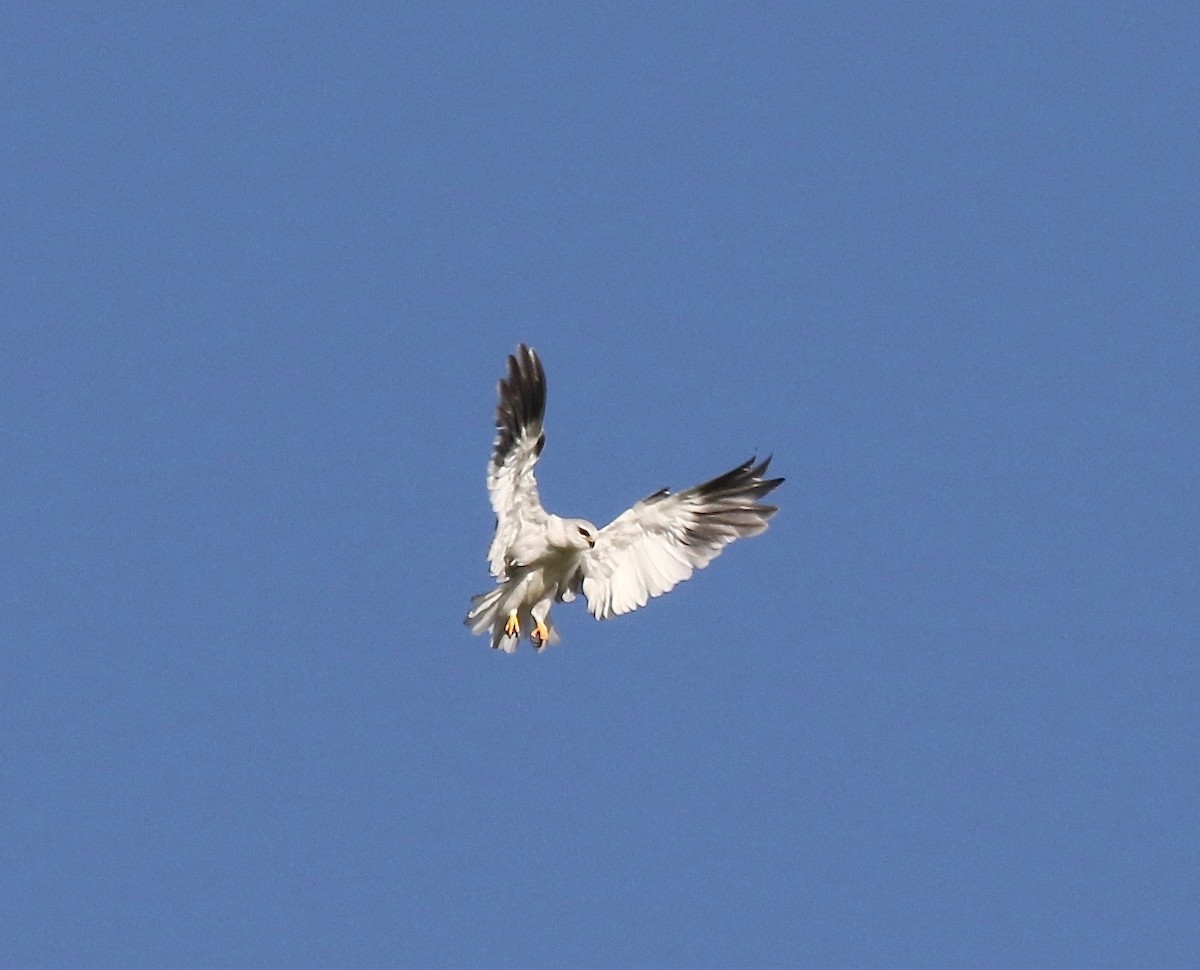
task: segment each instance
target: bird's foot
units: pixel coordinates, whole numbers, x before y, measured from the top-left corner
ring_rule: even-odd
[[[510,637],[519,635],[520,627],[517,611],[512,611],[508,616],[505,626],[505,634]]]
[[[550,637],[550,632],[543,620],[535,618],[535,628],[531,636],[536,646],[540,648],[548,642]]]

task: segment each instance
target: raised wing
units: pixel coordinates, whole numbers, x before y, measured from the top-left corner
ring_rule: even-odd
[[[544,523],[547,516],[540,503],[534,471],[544,443],[543,423],[546,392],[545,373],[535,351],[521,343],[514,355],[508,356],[508,375],[499,382],[499,402],[496,421],[497,433],[487,481],[490,500],[497,519],[496,532],[487,556],[492,575],[499,579],[507,578],[506,554],[523,528]]]
[[[589,610],[598,620],[632,611],[691,577],[694,571],[707,566],[731,541],[763,532],[777,508],[757,501],[779,485],[784,479],[763,479],[770,461],[769,457],[760,464],[753,458],[731,471],[673,496],[664,489],[640,502],[599,531],[594,548],[586,555],[578,582],[587,600]]]

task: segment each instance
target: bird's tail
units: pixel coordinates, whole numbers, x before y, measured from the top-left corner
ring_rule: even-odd
[[[507,623],[509,608],[504,596],[508,591],[508,584],[502,584],[487,592],[472,597],[472,607],[464,621],[475,636],[491,628],[491,647],[510,653],[515,652],[520,639],[531,634],[536,624],[528,608],[519,606],[517,616],[519,628],[515,635],[507,635],[505,628]],[[547,616],[545,622],[550,634],[545,644],[534,644],[539,647],[559,642],[559,636],[551,619]]]
[[[507,590],[507,584],[502,584],[485,593],[472,597],[472,607],[464,621],[466,625],[470,626],[473,634],[478,635],[491,628],[491,647],[510,653],[515,652],[521,637],[532,625],[532,621],[526,616],[517,615],[522,628],[514,635],[508,635],[505,630],[507,619],[507,611],[504,601]]]

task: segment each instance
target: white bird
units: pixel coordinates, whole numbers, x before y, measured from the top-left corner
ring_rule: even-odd
[[[674,495],[664,488],[635,504],[602,529],[583,519],[558,517],[542,509],[533,472],[545,443],[543,426],[546,392],[545,372],[535,351],[522,344],[508,359],[508,378],[500,380],[496,440],[486,482],[498,525],[487,557],[498,586],[475,597],[465,621],[475,635],[491,629],[491,646],[512,653],[525,635],[537,650],[560,639],[549,616],[554,601],[570,602],[582,590],[591,614],[599,620],[632,611],[691,577],[695,570],[705,567],[733,540],[763,532],[777,508],[758,501],[784,480],[763,478],[771,458],[757,464],[754,458],[720,476]]]

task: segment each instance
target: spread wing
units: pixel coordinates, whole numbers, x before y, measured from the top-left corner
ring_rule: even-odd
[[[544,443],[543,422],[545,405],[546,385],[543,367],[535,351],[521,343],[514,355],[508,356],[508,375],[499,382],[499,404],[497,410],[497,432],[492,459],[489,464],[487,484],[491,503],[497,519],[496,533],[487,554],[492,575],[500,580],[507,577],[506,554],[523,528],[543,525],[547,516],[540,503],[534,471]]]
[[[581,587],[592,615],[599,619],[632,611],[691,577],[694,571],[705,567],[733,540],[763,532],[777,508],[757,501],[779,485],[784,479],[763,479],[771,458],[757,465],[754,458],[715,479],[673,495],[664,490],[647,497],[599,531],[594,548],[587,553],[575,581],[576,588]]]

